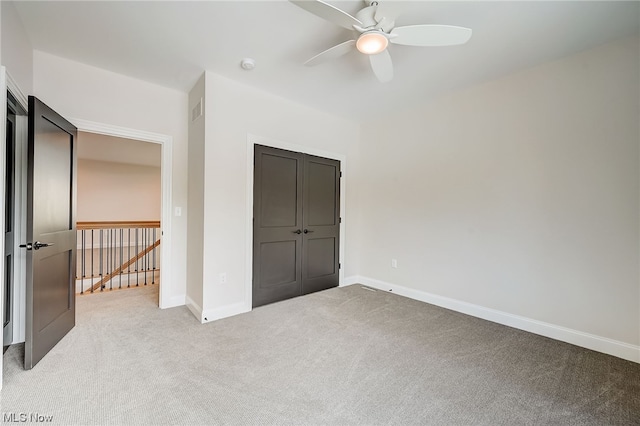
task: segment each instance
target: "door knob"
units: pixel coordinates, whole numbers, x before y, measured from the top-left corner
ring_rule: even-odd
[[[293,233],[300,234],[303,232],[299,229],[295,231],[293,231]]]
[[[305,234],[314,232],[314,231],[306,229],[303,231]]]

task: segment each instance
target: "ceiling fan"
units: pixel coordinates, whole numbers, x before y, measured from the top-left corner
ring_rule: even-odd
[[[354,30],[356,38],[341,43],[318,54],[306,61],[305,65],[312,66],[341,56],[355,49],[364,54],[368,55],[373,72],[380,82],[387,82],[393,79],[393,64],[387,48],[389,43],[412,46],[446,46],[464,44],[471,38],[472,29],[457,26],[441,25],[429,25],[425,24],[395,27],[395,17],[392,9],[381,7],[378,1],[365,0],[366,6],[353,16],[346,12],[321,0],[291,0],[289,1],[317,16],[347,29]]]

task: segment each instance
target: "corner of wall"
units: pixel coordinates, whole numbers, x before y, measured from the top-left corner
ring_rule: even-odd
[[[187,204],[187,272],[186,299],[187,305],[197,318],[202,322],[203,288],[203,272],[204,265],[203,261],[204,239],[204,166],[206,109],[205,104],[205,74],[203,74],[188,94],[188,144],[187,191],[188,195]]]
[[[202,323],[203,315],[201,306],[197,303],[192,300],[189,296],[185,296],[185,304],[186,306],[193,315]]]
[[[210,322],[221,319],[237,315],[251,311],[251,308],[247,306],[244,302],[240,302],[233,304],[213,309],[209,309],[202,311],[201,322],[204,323]]]

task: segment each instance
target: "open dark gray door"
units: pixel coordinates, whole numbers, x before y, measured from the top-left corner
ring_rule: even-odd
[[[29,109],[27,211],[27,263],[25,369],[30,369],[46,355],[75,325],[75,299],[74,276],[76,257],[76,242],[75,221],[76,199],[75,181],[76,177],[76,151],[77,129],[65,119],[36,98],[29,96]]]

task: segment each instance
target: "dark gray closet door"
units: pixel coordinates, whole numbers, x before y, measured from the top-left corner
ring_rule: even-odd
[[[254,162],[254,234],[253,257],[253,307],[255,307],[300,295],[302,286],[302,180],[303,154],[255,145]]]
[[[254,233],[253,256],[253,308],[262,305],[337,286],[339,274],[339,196],[340,162],[290,151],[255,145],[254,185]]]
[[[303,192],[303,262],[302,267],[303,279],[303,294],[319,291],[338,286],[339,282],[339,233],[340,165],[339,161],[309,155],[305,155],[304,163]]]

